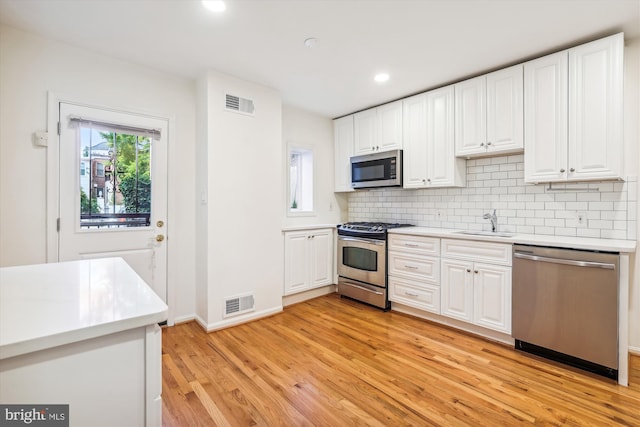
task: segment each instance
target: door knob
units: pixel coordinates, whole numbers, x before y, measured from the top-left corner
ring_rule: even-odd
[[[155,239],[157,242],[161,242],[164,241],[165,237],[165,236],[160,234],[156,236]]]
[[[156,224],[158,228],[159,228],[163,227],[164,223],[162,220],[158,220]]]

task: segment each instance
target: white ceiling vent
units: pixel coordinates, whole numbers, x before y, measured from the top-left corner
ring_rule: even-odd
[[[251,293],[250,295],[241,296],[228,298],[224,300],[225,305],[223,317],[228,317],[233,316],[252,311],[254,310],[254,297]]]
[[[226,94],[225,105],[225,109],[228,111],[235,112],[247,115],[254,116],[254,105],[253,100],[239,97],[231,94]]]

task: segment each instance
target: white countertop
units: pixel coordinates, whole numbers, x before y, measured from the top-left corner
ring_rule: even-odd
[[[420,227],[406,227],[402,228],[391,229],[387,232],[394,234],[417,235],[445,238],[449,238],[509,243],[522,244],[579,249],[628,253],[636,251],[636,241],[607,239],[555,236],[523,234],[517,234],[512,237],[504,237],[463,234],[458,230],[436,228]]]
[[[121,257],[78,261],[0,268],[0,360],[32,352],[161,322],[167,319],[167,306]]]
[[[289,226],[283,227],[282,230],[283,232],[296,231],[310,230],[321,229],[333,229],[337,228],[338,224],[334,223],[332,224],[313,224],[307,225]]]

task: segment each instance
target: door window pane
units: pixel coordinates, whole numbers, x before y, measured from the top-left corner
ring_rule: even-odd
[[[151,183],[150,168],[151,140],[147,137],[100,130],[83,125],[80,129],[80,223],[82,229],[142,227],[150,225],[151,203]]]

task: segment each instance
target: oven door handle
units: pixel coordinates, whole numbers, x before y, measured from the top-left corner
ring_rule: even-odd
[[[374,244],[380,246],[384,246],[386,241],[382,240],[376,240],[372,239],[358,238],[347,236],[338,236],[338,239],[344,241],[358,242],[368,244]]]
[[[375,294],[376,295],[383,295],[383,292],[380,292],[372,290],[363,286],[357,285],[353,283],[345,281],[342,281],[341,284],[344,285],[350,286],[364,291]]]

